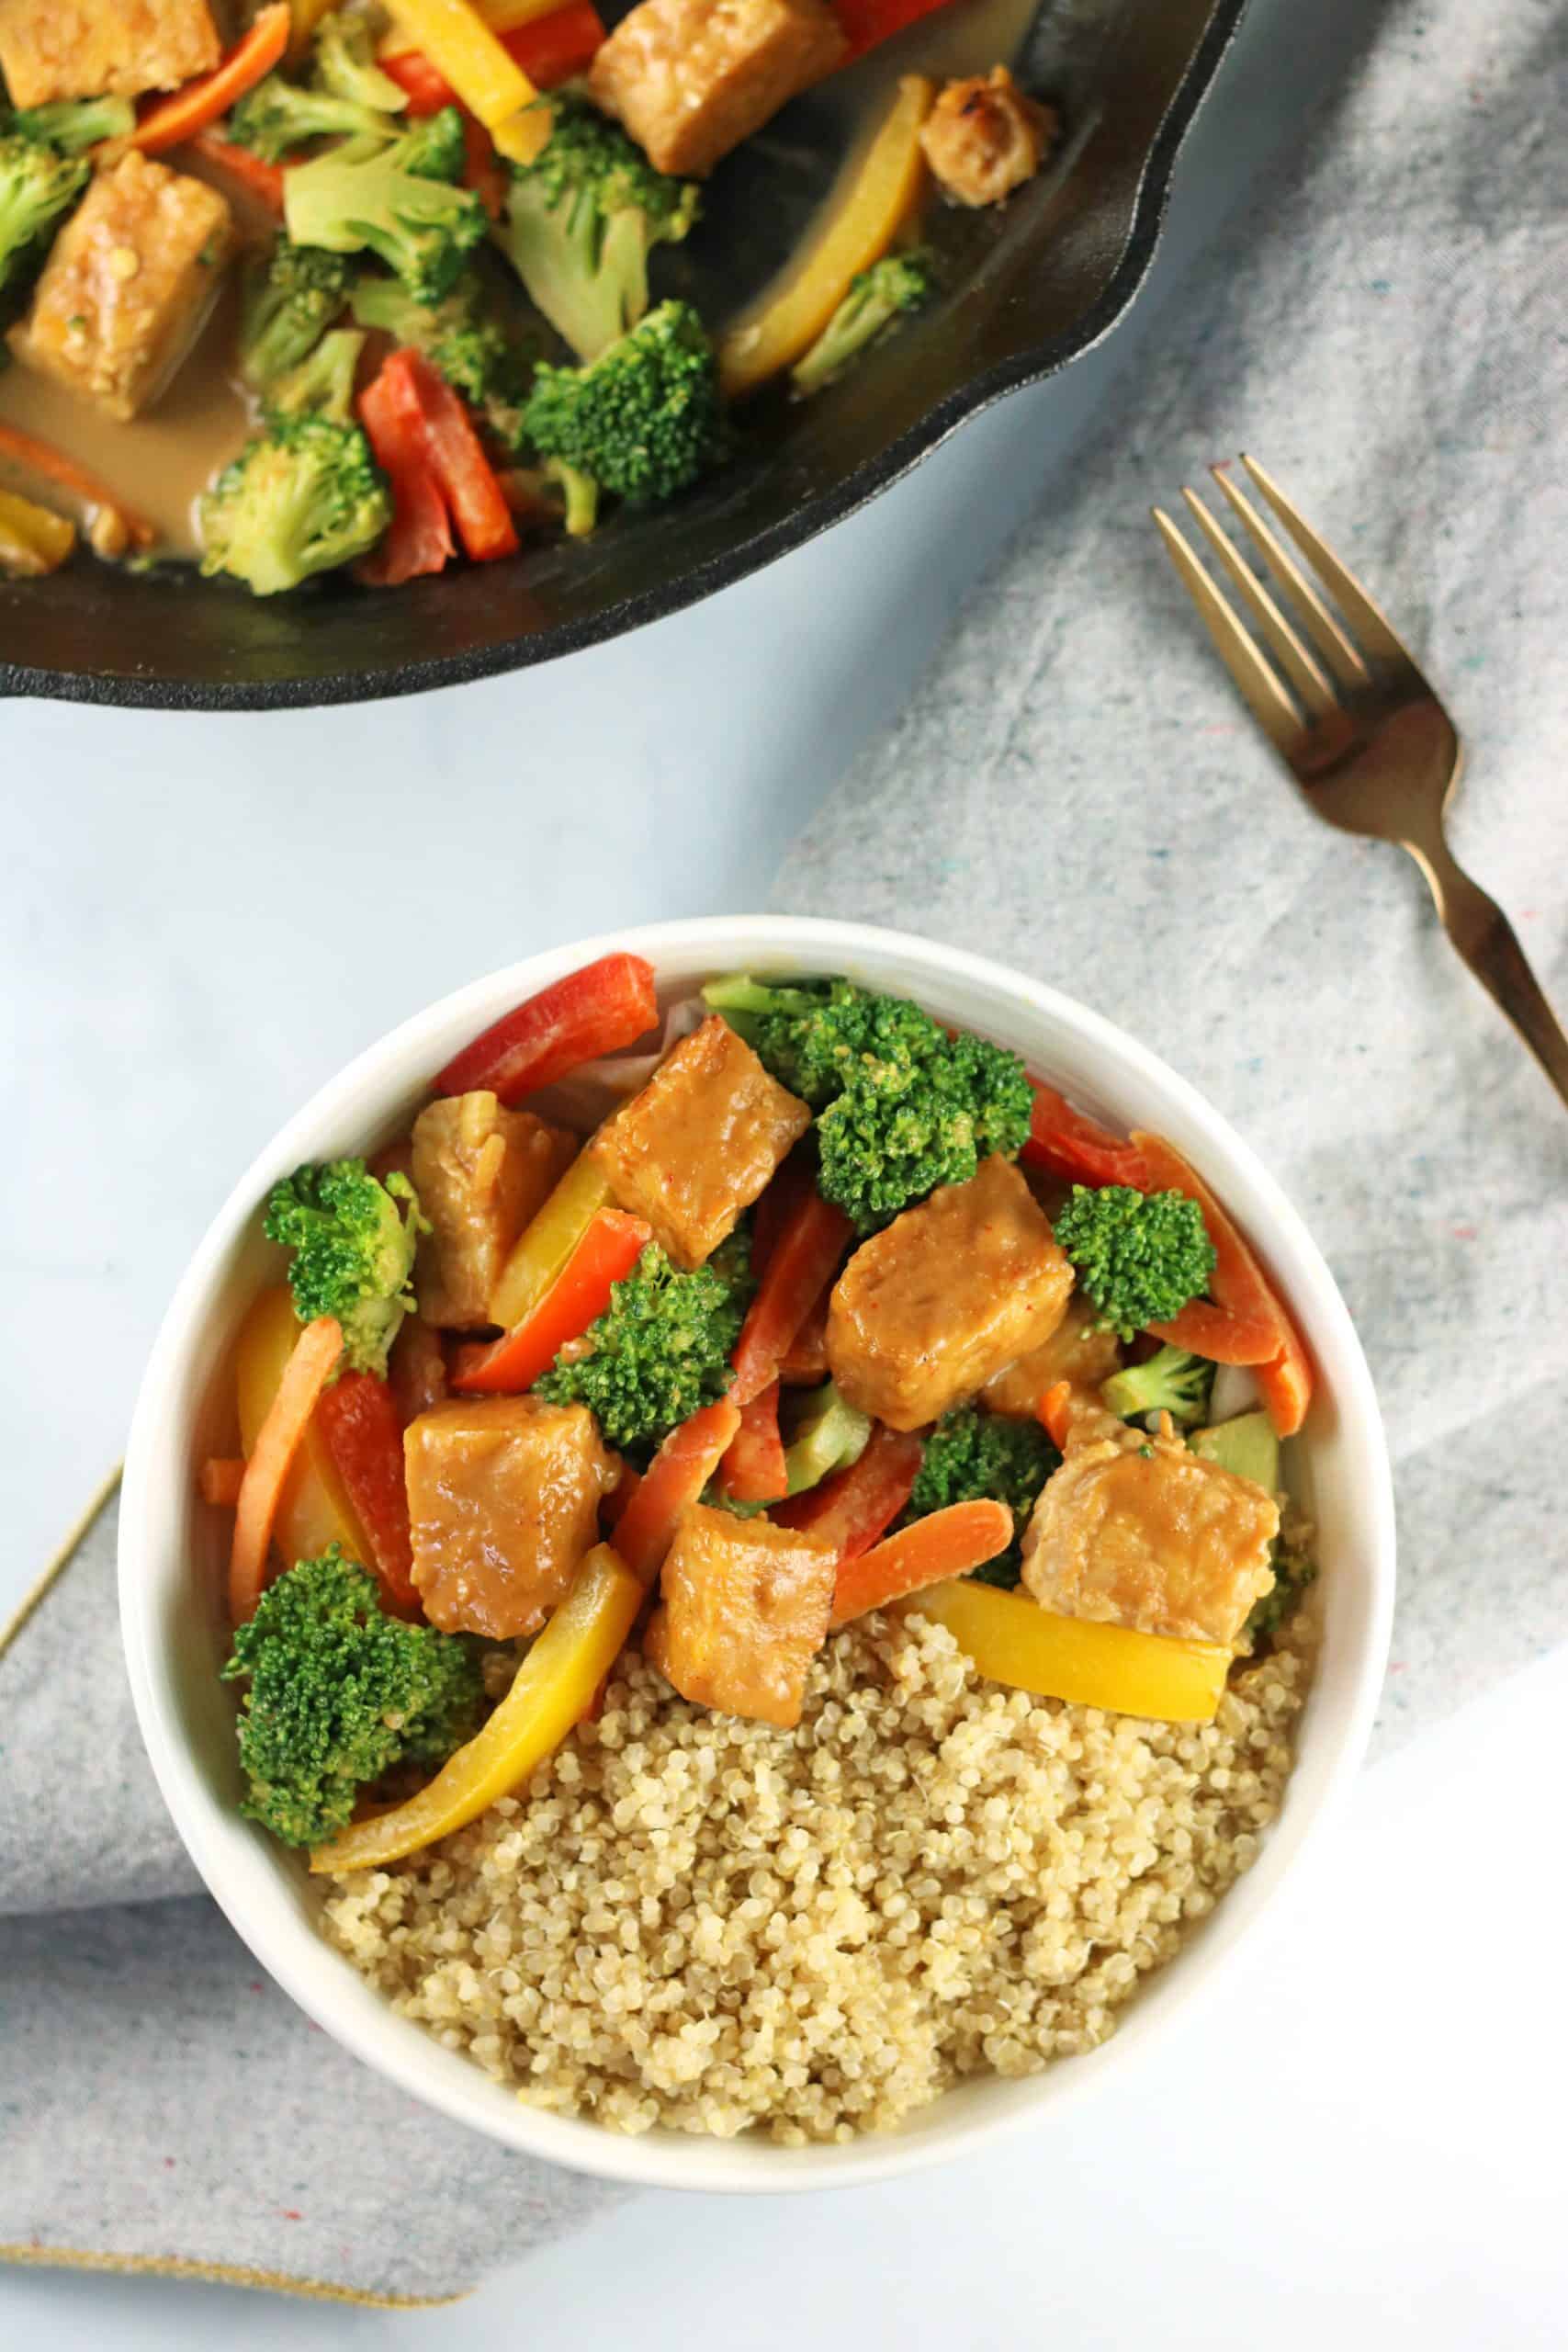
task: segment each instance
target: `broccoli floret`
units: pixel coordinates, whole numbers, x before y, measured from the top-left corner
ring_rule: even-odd
[[[1298,1513],[1287,1512],[1272,1550],[1271,1560],[1276,1584],[1254,1604],[1243,1630],[1254,1651],[1273,1638],[1292,1615],[1320,1571],[1308,1548],[1311,1537],[1310,1524]]]
[[[899,315],[920,308],[935,293],[936,280],[930,255],[921,251],[887,255],[856,277],[824,330],[791,371],[792,385],[798,395],[809,397],[839,375]]]
[[[469,270],[438,304],[417,302],[397,278],[362,276],[354,286],[350,304],[360,325],[389,334],[400,345],[420,350],[479,416],[503,448],[514,453],[524,442],[523,414],[533,356],[507,329],[494,311],[487,288],[477,271]]]
[[[513,167],[499,240],[536,307],[582,362],[595,359],[644,317],[649,306],[648,258],[654,244],[682,241],[698,215],[698,188],[658,172],[626,133],[582,96],[562,93],[551,95],[552,130],[545,149],[532,164]]]
[[[267,257],[252,263],[244,277],[238,359],[243,381],[260,392],[303,361],[343,310],[348,296],[352,269],[344,256],[317,248],[297,246],[280,236]]]
[[[321,138],[388,139],[396,135],[398,127],[385,113],[325,90],[304,87],[275,72],[248,92],[234,109],[229,120],[228,136],[231,141],[275,164]]]
[[[991,1498],[1007,1503],[1014,1516],[1014,1539],[1009,1549],[973,1572],[976,1579],[1005,1589],[1016,1588],[1021,1577],[1022,1533],[1043,1487],[1063,1458],[1039,1424],[964,1407],[946,1414],[929,1436],[902,1524],[959,1502]]]
[[[101,142],[128,136],[135,127],[135,109],[128,97],[105,96],[87,99],[59,101],[15,112],[0,125],[5,131],[50,145],[62,154],[74,156]]]
[[[1111,1376],[1100,1387],[1100,1398],[1110,1410],[1129,1422],[1164,1410],[1179,1426],[1192,1426],[1206,1420],[1217,1369],[1212,1362],[1168,1343],[1143,1363],[1130,1367]]]
[[[449,107],[367,154],[355,142],[290,169],[285,179],[286,226],[291,242],[339,253],[371,251],[389,266],[419,301],[436,302],[457,283],[468,255],[485,235],[488,216],[478,194],[457,185],[464,165],[461,118]]]
[[[341,424],[351,420],[356,369],[367,337],[361,330],[337,329],[326,334],[308,357],[272,386],[266,404],[269,420],[315,414]]]
[[[370,22],[364,14],[351,14],[334,7],[321,21],[314,40],[314,79],[323,90],[336,97],[386,114],[401,114],[409,105],[407,92],[375,62],[374,38]]]
[[[525,431],[541,458],[558,461],[602,490],[637,504],[670,499],[697,478],[720,454],[722,427],[716,361],[701,321],[689,305],[667,301],[590,365],[581,369],[540,365],[525,413]]]
[[[49,145],[9,131],[0,137],[0,290],[42,256],[43,240],[83,193],[91,175],[88,162],[65,156]]]
[[[611,1305],[574,1347],[535,1384],[535,1393],[555,1403],[586,1403],[595,1414],[609,1444],[643,1454],[672,1428],[727,1390],[732,1378],[729,1360],[752,1289],[747,1238],[738,1231],[694,1272],[678,1272],[657,1244],[645,1249],[631,1274],[612,1287]]]
[[[819,1189],[866,1234],[941,1184],[965,1182],[987,1155],[1015,1155],[1029,1133],[1032,1097],[1022,1062],[1006,1050],[965,1034],[954,1039],[917,1004],[836,979],[773,989],[739,975],[707,986],[704,997],[746,1036],[774,1078],[818,1109]]]
[[[203,574],[229,573],[261,596],[285,592],[319,573],[347,563],[372,548],[392,518],[389,488],[359,426],[313,414],[276,418],[222,472],[200,502]]]
[[[471,1736],[479,1720],[484,1690],[479,1650],[467,1639],[396,1620],[381,1611],[374,1578],[333,1544],[320,1557],[299,1562],[265,1590],[250,1621],[237,1629],[224,1679],[248,1680],[238,1724],[239,1754],[249,1789],[241,1809],[290,1846],[316,1846],[349,1823],[360,1791],[400,1761],[436,1768]]]
[[[343,1328],[345,1361],[354,1368],[385,1375],[389,1350],[406,1312],[414,1305],[410,1285],[417,1238],[423,1225],[416,1194],[405,1176],[393,1172],[382,1182],[371,1175],[362,1159],[347,1159],[300,1168],[272,1189],[263,1225],[267,1238],[295,1252],[288,1274],[296,1311],[304,1323],[332,1314]]]
[[[1112,1329],[1125,1341],[1151,1325],[1172,1320],[1190,1300],[1204,1293],[1216,1259],[1199,1204],[1174,1190],[1147,1195],[1127,1187],[1111,1185],[1094,1190],[1077,1184],[1055,1222],[1057,1242],[1075,1267],[1080,1285],[1097,1310],[1099,1328]]]

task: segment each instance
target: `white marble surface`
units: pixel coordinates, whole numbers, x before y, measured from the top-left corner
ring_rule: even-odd
[[[139,1369],[166,1290],[236,1170],[301,1096],[379,1030],[473,971],[592,926],[766,900],[779,855],[874,729],[899,708],[954,603],[1117,372],[1139,362],[1183,265],[1247,192],[1369,10],[1365,0],[1327,0],[1306,19],[1282,0],[1262,0],[1180,174],[1175,233],[1139,318],[1077,371],[983,419],[869,514],[718,602],[560,668],[414,703],[271,719],[168,720],[39,706],[0,707],[0,780],[11,841],[0,884],[1,1105],[9,1343],[0,1357],[0,1438],[10,1536],[0,1567],[1,1613],[119,1445]],[[501,2347],[544,2330],[582,2345],[688,2346],[695,2325],[737,2346],[916,2347],[1054,2339],[1088,2352],[1148,2337],[1172,2345],[1317,2346],[1327,2329],[1398,2346],[1546,2346],[1568,2333],[1568,2268],[1556,2220],[1557,2106],[1568,2041],[1534,1955],[1561,1949],[1568,1911],[1534,1856],[1557,1835],[1548,1724],[1568,1693],[1559,1664],[1446,1727],[1369,1779],[1347,1847],[1280,1948],[1256,1962],[1237,2007],[1168,2052],[1159,2073],[1082,2118],[1069,2150],[1026,2139],[928,2181],[798,2204],[644,2200],[582,2244],[494,2282],[458,2311],[391,2319],[159,2283],[0,2272],[0,2342],[20,2347],[371,2343]],[[1483,1883],[1455,1868],[1482,1852]]]

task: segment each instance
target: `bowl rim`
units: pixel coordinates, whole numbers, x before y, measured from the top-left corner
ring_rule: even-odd
[[[1216,0],[1148,148],[1122,253],[1099,296],[1070,326],[1025,346],[947,394],[884,449],[863,459],[841,481],[688,571],[606,605],[592,614],[470,650],[411,661],[386,671],[344,670],[322,675],[251,681],[146,677],[132,672],[75,671],[0,661],[0,700],[9,695],[194,713],[288,710],[391,699],[520,672],[603,644],[682,612],[798,549],[866,505],[915,469],[964,424],[1017,390],[1044,380],[1104,341],[1131,305],[1150,270],[1161,237],[1180,150],[1242,23],[1249,0]]]
[[[509,2148],[611,2181],[734,2193],[802,2191],[866,2182],[942,2162],[1038,2117],[1043,2104],[1081,2098],[1169,2029],[1174,2017],[1213,1995],[1240,1950],[1269,1927],[1343,1807],[1364,1755],[1382,1687],[1393,1616],[1395,1535],[1392,1472],[1370,1370],[1339,1289],[1296,1209],[1248,1146],[1190,1083],[1102,1014],[1001,963],[903,931],[809,916],[703,916],[626,928],[546,949],[451,990],[382,1035],[315,1091],[245,1169],[209,1227],[175,1290],[148,1359],[127,1443],[117,1567],[122,1641],[137,1720],[154,1775],[180,1837],[208,1889],[254,1956],[310,2018],[371,2068],[419,2100]],[[1013,2086],[1026,2094],[1001,2113],[946,2115],[935,2131],[863,2136],[845,2146],[795,2148],[657,2132],[635,2138],[528,2107],[389,2006],[335,1951],[285,1915],[274,1886],[238,1885],[247,1873],[225,1849],[242,1833],[258,1860],[271,1841],[236,1817],[209,1787],[178,1721],[174,1659],[159,1626],[152,1485],[174,1424],[183,1451],[190,1438],[167,1399],[201,1346],[211,1294],[268,1185],[309,1151],[315,1131],[342,1102],[370,1085],[385,1091],[432,1067],[426,1037],[446,1024],[472,1020],[476,1028],[550,979],[616,947],[699,967],[743,929],[752,959],[804,969],[853,968],[857,956],[897,956],[924,967],[936,1001],[946,979],[1007,994],[1025,1013],[1066,1030],[1090,1057],[1174,1103],[1223,1160],[1259,1195],[1269,1214],[1264,1255],[1283,1240],[1312,1284],[1312,1323],[1330,1331],[1338,1354],[1334,1394],[1340,1423],[1359,1440],[1365,1460],[1359,1529],[1369,1570],[1363,1635],[1348,1670],[1337,1745],[1317,1765],[1311,1809],[1273,1824],[1261,1857],[1203,1925],[1201,1957],[1180,1954],[1153,1975],[1101,2047]],[[962,2091],[921,2111],[928,2121]]]

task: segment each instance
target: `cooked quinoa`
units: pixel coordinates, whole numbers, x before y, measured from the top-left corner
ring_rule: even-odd
[[[333,1881],[324,1932],[393,2004],[535,2105],[637,2133],[655,2125],[728,2136],[760,2124],[781,2143],[832,2142],[891,2127],[953,2084],[980,2073],[1022,2075],[1105,2041],[1122,2007],[1252,1861],[1281,1801],[1307,1673],[1307,1633],[1293,1620],[1275,1650],[1238,1673],[1211,1725],[1157,1724],[1028,1697],[981,1679],[942,1627],[872,1617],[832,1640],[813,1668],[801,1724],[790,1733],[688,1705],[633,1654],[624,1657],[597,1723],[583,1725],[519,1796],[503,1800],[466,1830],[401,1865]]]

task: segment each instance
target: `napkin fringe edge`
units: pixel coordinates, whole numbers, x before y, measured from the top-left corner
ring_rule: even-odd
[[[0,1625],[0,1659],[4,1657],[72,1560],[119,1487],[124,1464],[118,1462],[107,1475],[7,1621]]]
[[[307,2299],[390,2310],[439,2308],[465,2300],[471,2289],[448,2295],[421,2296],[379,2293],[254,2267],[181,2257],[110,2253],[33,2244],[13,2245],[0,2243],[0,2260],[23,2266],[65,2267],[92,2272],[158,2275],[291,2294]]]

